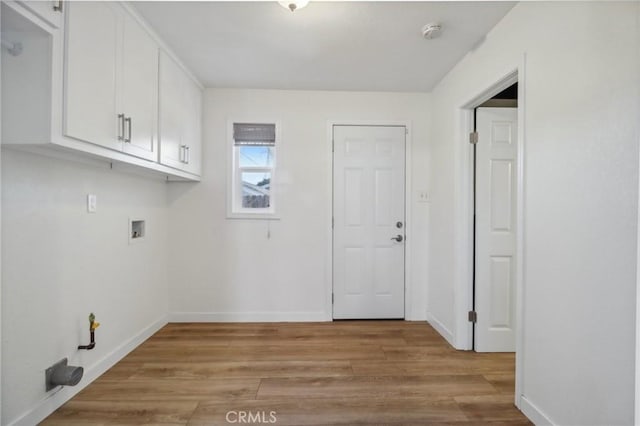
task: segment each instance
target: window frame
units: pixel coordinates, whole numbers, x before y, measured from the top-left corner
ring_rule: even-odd
[[[227,165],[229,169],[227,191],[228,195],[227,200],[227,218],[232,219],[273,219],[278,220],[277,211],[277,183],[278,151],[281,145],[280,128],[280,124],[279,120],[269,119],[257,119],[237,119],[229,120],[228,124],[227,149],[229,153]],[[275,144],[271,147],[272,159],[272,166],[240,166],[240,153],[241,146],[235,146],[234,133],[234,123],[274,124],[275,128]],[[242,173],[270,173],[269,208],[250,208],[242,207]]]

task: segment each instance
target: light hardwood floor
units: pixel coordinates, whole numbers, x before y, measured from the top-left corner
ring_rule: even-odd
[[[479,354],[454,350],[427,323],[396,321],[349,321],[328,323],[221,323],[169,324],[41,423],[47,425],[128,425],[151,424],[176,425],[224,425],[237,420],[239,411],[250,413],[254,419],[277,425],[434,424],[531,424],[513,405],[514,383],[514,354]]]

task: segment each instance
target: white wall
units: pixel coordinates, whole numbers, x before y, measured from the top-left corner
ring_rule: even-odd
[[[104,168],[3,149],[2,156],[2,342],[2,424],[8,424],[26,414],[22,424],[33,424],[140,342],[144,337],[166,322],[167,302],[166,256],[167,238],[167,194],[165,182],[132,176]],[[62,392],[45,394],[44,369],[66,356],[71,364],[85,367],[85,377],[77,387],[65,387]],[[128,217],[133,215],[146,219],[147,240],[128,245]],[[96,332],[97,346],[91,351],[77,351],[77,345],[89,343],[88,316],[93,311],[101,325]],[[86,195],[93,192],[98,198],[98,212],[91,215],[86,210]]]
[[[330,279],[331,152],[327,134],[329,120],[342,120],[387,122],[408,121],[412,123],[412,178],[415,189],[428,188],[427,136],[430,96],[422,94],[364,93],[210,89],[205,92],[203,180],[200,184],[169,183],[170,213],[170,310],[172,320],[263,320],[267,321],[326,320],[331,318],[327,297]],[[280,120],[283,137],[277,151],[278,171],[278,221],[226,219],[226,191],[229,136],[227,132],[228,120],[265,120]],[[412,201],[410,214],[412,219],[410,236],[413,256],[409,273],[412,296],[407,310],[409,319],[424,319],[427,270],[426,260],[428,205]],[[267,238],[269,227],[271,238]]]
[[[432,185],[429,308],[430,315],[455,334],[463,318],[454,318],[454,286],[461,277],[456,274],[456,252],[462,248],[455,244],[459,211],[459,160],[466,143],[458,131],[459,107],[521,64],[526,53],[524,92],[525,121],[524,220],[524,296],[523,407],[540,422],[549,421],[558,424],[633,424],[634,399],[635,280],[638,195],[638,154],[640,6],[637,2],[520,2],[493,30],[482,45],[462,60],[434,90],[432,100]]]

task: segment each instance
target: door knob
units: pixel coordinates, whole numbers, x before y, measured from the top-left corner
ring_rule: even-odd
[[[391,240],[394,240],[398,242],[402,242],[403,240],[403,236],[399,234],[395,237],[392,237]]]

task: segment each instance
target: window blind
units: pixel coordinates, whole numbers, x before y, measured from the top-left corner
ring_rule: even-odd
[[[275,124],[243,123],[233,123],[233,130],[234,146],[275,146]]]

